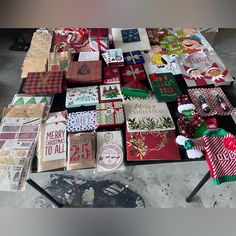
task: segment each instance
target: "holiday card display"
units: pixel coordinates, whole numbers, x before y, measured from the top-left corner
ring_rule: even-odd
[[[115,84],[120,83],[120,71],[119,67],[104,67],[104,84]]]
[[[112,84],[110,85],[100,85],[100,102],[118,101],[121,101],[123,98],[121,91],[121,89],[120,84]]]
[[[153,74],[149,75],[149,81],[152,89],[154,93],[158,100],[159,101],[173,101],[177,100],[177,96],[181,94],[180,88],[179,87],[172,73],[163,73],[161,74]]]
[[[94,132],[88,132],[84,133],[80,133],[70,134],[68,136],[68,153],[67,170],[75,170],[88,168],[92,168],[96,166],[95,154],[96,146],[96,133]]]
[[[102,126],[114,126],[124,124],[125,121],[123,109],[122,102],[107,102],[105,103],[101,103],[97,104],[96,108],[96,112],[97,126],[101,127]]]
[[[85,84],[91,84],[98,83],[102,82],[102,66],[101,61],[84,61],[80,62],[71,62],[70,63],[67,76],[68,81],[72,83]]]
[[[120,48],[124,51],[122,52],[127,52],[139,50],[143,51],[144,50],[150,50],[150,44],[147,33],[145,28],[127,29],[116,28],[112,28],[112,34],[115,47],[116,48]]]
[[[79,55],[78,61],[99,61],[100,54],[97,50],[96,52],[80,52]]]
[[[154,95],[150,95],[146,98],[125,97],[124,103],[124,107],[128,132],[135,132],[150,131],[173,130],[175,129],[175,126],[167,106],[166,103],[159,103]]]
[[[70,132],[75,132],[88,131],[92,131],[96,129],[96,111],[83,111],[81,112],[77,112],[69,113],[67,123],[67,131]]]
[[[66,120],[67,112],[63,110],[62,112],[50,113],[48,118],[46,122],[42,125],[39,136],[38,147],[38,172],[57,169],[65,167],[66,157],[66,137],[67,139],[66,130]]]
[[[137,51],[134,51],[123,53],[124,60],[124,64],[125,66],[130,65],[139,64],[143,64],[145,62],[143,56],[142,57],[142,52],[139,50],[135,50]]]
[[[233,107],[226,96],[221,88],[199,88],[195,89],[188,89],[188,90],[190,97],[196,108],[197,113],[203,117],[216,115],[231,115],[235,114],[234,108]]]
[[[133,133],[126,132],[126,141],[127,161],[141,161],[164,160],[180,160],[180,155],[175,141],[176,137],[174,131],[157,131],[153,132],[131,132]]]
[[[177,60],[180,66],[181,71],[184,78],[188,87],[199,86],[203,86],[211,84],[218,86],[227,84],[233,81],[233,79],[228,70],[215,52],[207,51],[202,52],[189,55],[182,55],[177,57]]]
[[[87,87],[69,88],[67,89],[66,98],[66,108],[73,108],[83,106],[94,106],[99,102],[98,97],[98,86],[89,86]]]
[[[145,70],[147,74],[160,73],[171,73],[175,75],[180,74],[181,74],[181,71],[178,64],[176,60],[176,56],[174,55],[167,55],[161,52],[164,50],[158,45],[154,45],[156,46],[152,46],[152,48],[150,52],[148,53],[142,53],[143,56],[145,61],[144,66]]]
[[[107,131],[105,132],[97,132],[97,156],[96,154],[97,162],[97,168],[98,172],[120,170],[124,169],[124,155],[123,146],[122,135],[121,131]]]
[[[55,94],[64,92],[66,89],[65,73],[62,71],[51,71],[47,72],[32,72],[28,73],[27,79],[24,81],[24,85],[23,89],[26,94],[40,94],[44,95],[51,94]]]

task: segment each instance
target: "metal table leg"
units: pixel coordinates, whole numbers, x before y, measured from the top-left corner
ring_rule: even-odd
[[[186,199],[186,202],[191,202],[192,199],[203,186],[210,178],[210,171],[207,172],[207,173],[195,188],[191,193]]]
[[[63,204],[58,202],[57,200],[56,200],[48,193],[41,187],[35,182],[31,179],[28,179],[27,182],[28,184],[41,194],[54,204],[59,208],[62,208],[63,206]]]

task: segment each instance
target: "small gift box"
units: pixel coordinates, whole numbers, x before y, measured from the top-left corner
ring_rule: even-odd
[[[145,62],[142,54],[140,50],[136,50],[138,51],[135,51],[123,53],[125,67],[127,65],[141,64],[144,64]]]
[[[177,145],[175,141],[176,137],[174,131],[170,131],[142,132],[137,132],[129,133],[127,130],[126,135],[126,141],[127,161],[141,161],[164,160],[180,160],[180,156]]]
[[[109,44],[108,40],[94,40],[89,42],[91,50],[93,51],[97,51],[101,52],[99,51],[106,52],[109,48]]]
[[[118,48],[114,49],[112,49],[108,50],[107,59],[107,61],[106,62],[108,66],[124,66],[124,59],[122,49]]]
[[[92,168],[96,166],[95,156],[96,144],[96,133],[94,132],[88,132],[84,133],[68,134],[68,155],[67,170],[75,170],[79,169]]]
[[[99,61],[99,52],[97,51],[95,52],[80,52],[79,56],[78,61]]]
[[[23,89],[25,93],[30,94],[43,94],[41,95],[48,94],[55,94],[64,92],[66,89],[66,84],[65,75],[63,71],[51,71],[49,72],[32,72],[28,73],[27,79],[25,80]]]
[[[110,102],[108,103],[101,103],[97,104],[96,109],[96,113],[97,113],[96,117],[97,121],[97,126],[102,126],[119,125],[123,124],[125,120],[124,119],[124,114],[123,109],[122,102]]]
[[[137,42],[141,41],[138,29],[137,28],[135,29],[125,29],[121,30],[121,32],[123,43],[130,43]]]
[[[87,86],[89,87],[70,88],[67,89],[66,98],[66,108],[73,108],[83,106],[94,106],[99,102],[98,95],[98,86]]]
[[[85,111],[81,112],[77,112],[69,113],[68,117],[67,126],[67,131],[70,132],[76,132],[87,131],[91,131],[96,129],[96,111]]]
[[[89,40],[91,41],[96,40],[94,41],[99,40],[108,40],[109,32],[108,28],[90,28],[89,31]]]
[[[98,172],[110,171],[119,170],[123,170],[124,168],[124,161],[123,140],[121,131],[107,131],[105,132],[97,132],[97,168]]]
[[[122,78],[125,84],[126,83],[131,82],[131,81],[136,80],[141,80],[146,79],[146,74],[143,68],[143,65],[139,64],[136,65],[126,66],[122,68],[121,75],[122,73]]]
[[[120,83],[120,71],[119,67],[104,67],[104,84],[113,84]]]
[[[118,101],[122,101],[123,97],[121,91],[121,89],[120,84],[113,84],[111,85],[100,85],[100,102]]]
[[[68,70],[67,77],[68,81],[72,83],[85,84],[91,84],[98,83],[102,82],[102,66],[101,61],[87,61],[89,62],[83,61],[85,62],[70,62],[69,68]]]

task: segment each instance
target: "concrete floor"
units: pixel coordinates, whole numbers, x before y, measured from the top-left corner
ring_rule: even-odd
[[[192,203],[186,203],[185,198],[202,178],[208,170],[207,166],[205,162],[192,162],[190,163],[180,163],[138,166],[133,170],[129,168],[122,172],[107,174],[97,174],[92,170],[88,170],[68,172],[60,172],[57,174],[71,175],[75,176],[78,182],[85,180],[94,180],[98,181],[106,179],[118,181],[137,193],[143,198],[146,207],[164,208],[175,207],[200,207],[211,208],[215,207],[219,208],[236,207],[236,183],[226,183],[219,186],[214,186],[209,180],[194,198]],[[20,69],[25,53],[7,50],[10,45],[8,40],[0,39],[0,105],[8,104],[18,88],[21,82],[20,75]],[[236,29],[224,29],[219,32],[215,42],[214,47],[231,72],[233,76],[236,76],[236,69],[235,65],[236,57]],[[0,207],[36,207],[36,202],[41,200],[41,207],[52,207],[41,195],[29,186],[27,186],[25,192],[8,193],[10,192],[0,192]],[[45,187],[49,186],[53,177],[52,173],[43,173],[41,174],[31,174],[32,178],[37,181],[40,185]]]

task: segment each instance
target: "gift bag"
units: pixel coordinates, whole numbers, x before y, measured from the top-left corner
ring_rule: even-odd
[[[69,50],[68,52],[68,48],[66,44],[63,45],[63,51],[61,52],[59,52],[60,48],[60,44],[56,44],[54,47],[54,51],[50,53],[49,52],[48,63],[48,71],[67,71],[68,69],[69,63],[71,59],[71,54]]]
[[[55,32],[54,30],[53,45],[61,44],[65,44],[68,46],[68,50],[72,53],[79,53],[81,48],[87,46],[88,42],[88,32],[86,31],[80,31],[82,32],[74,31],[56,30]],[[62,49],[59,50],[62,51]]]

